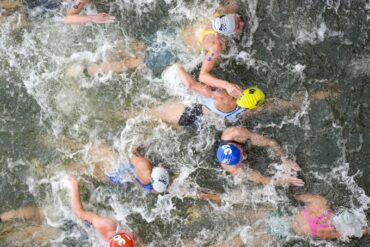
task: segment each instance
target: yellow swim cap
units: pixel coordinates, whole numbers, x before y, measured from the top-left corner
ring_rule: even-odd
[[[238,98],[236,102],[239,107],[250,109],[253,109],[263,104],[265,99],[265,95],[261,89],[256,86],[252,86],[254,87],[249,87],[243,91],[242,95]]]

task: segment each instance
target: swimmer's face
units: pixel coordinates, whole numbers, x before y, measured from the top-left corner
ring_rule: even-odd
[[[241,32],[244,26],[244,22],[241,20],[240,16],[236,14],[235,16],[234,14],[235,26],[234,32],[237,33]]]

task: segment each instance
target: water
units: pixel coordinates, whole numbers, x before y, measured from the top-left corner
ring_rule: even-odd
[[[82,240],[77,236],[87,227],[74,217],[70,209],[66,176],[69,162],[87,161],[83,154],[67,147],[61,140],[68,137],[86,145],[90,142],[105,142],[111,146],[123,162],[127,161],[129,149],[142,144],[148,157],[162,161],[177,178],[170,193],[165,195],[149,195],[133,185],[118,187],[96,181],[90,176],[94,165],[89,162],[82,180],[82,199],[87,207],[101,214],[114,216],[121,224],[138,234],[145,246],[205,246],[233,238],[239,233],[248,246],[263,244],[273,246],[366,246],[370,244],[368,237],[348,243],[312,240],[294,236],[284,239],[276,239],[264,233],[261,221],[266,214],[261,208],[296,207],[291,195],[298,191],[318,193],[327,197],[335,207],[344,206],[368,215],[369,198],[366,194],[369,186],[370,138],[370,94],[369,1],[251,1],[241,1],[240,13],[246,21],[248,29],[235,41],[231,41],[214,74],[244,86],[256,84],[264,90],[267,96],[288,99],[301,95],[306,101],[296,109],[266,114],[239,123],[260,133],[271,135],[281,143],[286,151],[304,170],[298,175],[306,181],[305,188],[278,188],[253,186],[243,179],[226,176],[216,165],[213,155],[215,137],[225,126],[222,121],[217,120],[204,126],[198,133],[170,127],[163,123],[148,119],[145,114],[122,123],[114,119],[111,113],[134,109],[142,111],[174,96],[189,103],[197,98],[173,80],[171,72],[159,77],[143,66],[136,70],[118,74],[105,73],[96,77],[67,78],[64,70],[75,64],[86,64],[108,60],[115,49],[125,50],[133,40],[141,40],[147,45],[153,40],[164,42],[177,51],[178,60],[191,70],[194,77],[198,75],[201,55],[188,54],[179,37],[182,27],[188,23],[212,15],[219,1],[183,1],[179,0],[125,1],[103,1],[97,4],[97,8],[116,16],[118,21],[111,25],[67,26],[61,23],[62,13],[44,13],[36,8],[28,12],[28,26],[13,30],[10,21],[1,24],[0,62],[1,138],[0,152],[1,194],[0,212],[23,206],[40,206],[47,218],[38,224],[58,233],[48,239],[37,241],[8,242],[3,240],[0,246],[43,246],[84,245],[103,246],[96,234],[88,240]],[[266,149],[254,148],[248,151],[250,157],[248,164],[261,171],[272,171],[277,161]],[[186,194],[194,194],[199,187],[223,193],[221,205],[182,197]],[[338,91],[338,96],[328,100],[313,101],[309,96],[320,90]],[[71,233],[64,227],[66,219],[78,223]]]

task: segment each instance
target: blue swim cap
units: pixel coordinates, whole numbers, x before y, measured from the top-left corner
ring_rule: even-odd
[[[230,165],[236,165],[240,163],[241,159],[241,154],[240,150],[235,144],[229,143],[227,144],[221,145],[218,147],[217,154],[217,160],[223,164]]]

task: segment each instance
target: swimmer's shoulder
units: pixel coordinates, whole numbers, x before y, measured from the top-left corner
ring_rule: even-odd
[[[193,53],[197,53],[202,49],[199,49],[199,46],[198,37],[203,31],[208,29],[212,30],[211,21],[211,19],[205,18],[203,19],[198,21],[192,22],[186,25],[181,29],[180,34],[181,39],[185,46],[188,48],[189,52]]]

